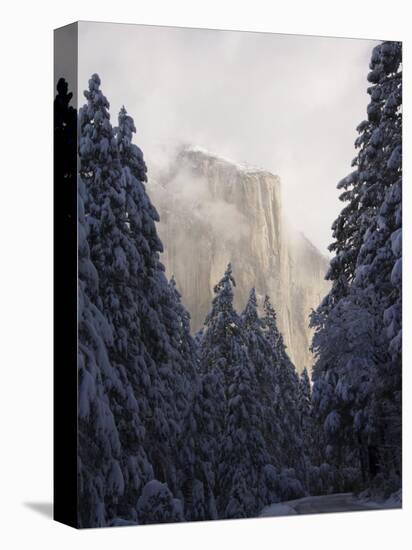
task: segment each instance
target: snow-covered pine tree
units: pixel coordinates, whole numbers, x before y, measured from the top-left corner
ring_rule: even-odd
[[[272,360],[272,349],[263,331],[263,322],[259,317],[257,303],[256,292],[253,287],[249,294],[248,300],[244,309],[241,315],[242,327],[244,337],[247,347],[249,359],[253,364],[256,376],[261,388],[262,400],[267,405],[273,406],[273,397],[276,390],[277,378],[277,370],[278,366],[276,362]]]
[[[233,288],[236,284],[232,274],[232,268],[229,263],[223,277],[214,287],[214,296],[211,309],[206,318],[204,331],[201,341],[201,368],[202,372],[220,372],[227,386],[228,386],[233,375],[233,354],[237,353],[237,347],[243,344],[241,320],[234,308],[233,303]]]
[[[78,491],[79,495],[78,522],[80,527],[101,526],[106,525],[107,518],[112,512],[112,507],[123,491],[122,476],[119,472],[119,461],[121,457],[121,446],[104,381],[110,373],[111,367],[105,347],[112,342],[113,335],[101,311],[96,306],[99,284],[97,272],[90,258],[88,242],[88,228],[84,212],[84,203],[87,199],[86,189],[81,179],[77,177],[77,112],[70,104],[72,97],[65,79],[59,79],[54,107],[55,178],[60,188],[55,199],[61,201],[62,208],[67,208],[67,201],[73,201],[73,188],[77,185],[77,206],[78,218],[77,222],[78,246],[78,331],[79,343],[77,352],[78,370]],[[67,233],[67,220],[65,220],[63,236]]]
[[[307,463],[307,468],[310,466],[311,458],[313,451],[313,420],[312,416],[311,387],[309,375],[306,366],[300,375],[299,380],[297,403],[301,429],[303,445],[305,455]]]
[[[176,388],[177,392],[175,395],[176,403],[183,419],[193,410],[193,403],[196,395],[199,391],[200,385],[200,380],[198,360],[198,351],[195,342],[190,333],[190,314],[183,305],[181,301],[181,295],[177,288],[173,275],[169,282],[169,295],[164,297],[164,307],[163,311],[165,324],[170,327],[170,338],[174,348],[178,351],[182,360],[182,369],[181,374],[183,385]]]
[[[348,449],[358,441],[358,463],[366,482],[380,471],[380,480],[397,475],[399,485],[401,450],[401,363],[400,359],[401,307],[401,135],[402,123],[401,104],[402,100],[401,43],[385,42],[373,49],[368,79],[373,85],[367,89],[371,99],[368,109],[368,119],[358,126],[359,136],[354,145],[360,150],[352,163],[357,169],[337,186],[346,189],[340,198],[347,203],[333,226],[335,241],[330,248],[336,252],[327,277],[333,280],[332,290],[310,319],[315,330],[314,347],[318,355],[313,374],[314,385],[313,394],[315,411],[320,412],[327,431],[335,425],[347,424],[343,431],[347,440],[341,442]],[[338,361],[338,353],[332,351],[331,341],[343,347],[342,358]],[[338,410],[340,406],[346,411],[344,422]],[[341,450],[339,462],[347,460]],[[358,341],[359,334],[364,334],[364,343]]]
[[[371,99],[367,109],[368,118],[360,123],[357,129],[359,135],[355,142],[355,147],[360,150],[351,165],[357,168],[338,184],[338,189],[344,189],[339,199],[346,203],[340,214],[332,226],[334,241],[329,248],[335,255],[331,261],[327,277],[332,283],[332,288],[324,300],[323,307],[332,307],[341,297],[345,296],[354,277],[360,251],[364,246],[364,237],[366,232],[370,233],[374,231],[372,227],[376,211],[383,199],[382,193],[388,182],[387,178],[388,170],[387,164],[388,158],[388,131],[383,128],[382,120],[391,118],[401,103],[401,92],[398,87],[401,83],[401,74],[398,70],[400,61],[400,43],[387,42],[376,47],[373,52],[368,80],[375,84],[367,89]],[[399,129],[389,139],[396,140],[395,155],[400,156],[400,136]]]
[[[394,286],[390,281],[392,271],[399,255],[393,253],[392,242],[397,240],[401,233],[402,133],[402,73],[401,69],[402,57],[401,44],[396,42],[385,42],[374,48],[368,78],[373,84],[367,91],[371,96],[368,112],[376,127],[373,138],[368,144],[367,165],[364,158],[365,154],[363,148],[359,154],[359,165],[363,161],[374,186],[373,196],[368,201],[370,208],[367,229],[362,235],[362,245],[356,260],[355,284],[371,294],[380,302],[385,301],[386,295],[391,294]],[[367,187],[361,195],[372,195]],[[397,253],[402,248],[398,240]],[[385,309],[387,304],[383,303],[381,308]],[[396,284],[394,288],[399,289],[400,285]]]
[[[242,328],[248,351],[249,360],[253,363],[255,373],[261,387],[262,395],[262,399],[267,402],[271,401],[275,387],[276,365],[271,362],[271,348],[263,332],[263,324],[258,314],[256,292],[253,287],[249,294],[248,300],[244,309],[241,315]]]
[[[317,495],[327,491],[328,485],[323,486],[323,479],[322,472],[329,474],[331,470],[330,466],[323,463],[324,458],[325,438],[323,432],[323,425],[319,423],[319,419],[315,418],[313,410],[312,399],[312,392],[309,374],[306,367],[299,376],[298,401],[298,409],[302,434],[303,448],[305,463],[305,483],[307,491],[312,495]],[[323,469],[319,467],[323,464]]]
[[[312,373],[313,387],[312,402],[314,414],[323,431],[324,460],[334,467],[335,483],[334,490],[358,490],[369,482],[369,455],[368,436],[370,428],[369,421],[369,407],[371,396],[371,376],[375,367],[378,351],[376,347],[376,317],[370,312],[361,296],[352,292],[349,296],[340,300],[327,316],[321,313],[316,317],[317,329],[313,339],[312,347],[316,358]]]
[[[217,478],[216,471],[218,464],[220,434],[222,419],[217,416],[217,399],[215,391],[221,391],[220,398],[225,400],[222,387],[216,383],[216,376],[212,373],[206,373],[201,378],[199,387],[194,393],[193,406],[184,422],[184,432],[185,436],[179,451],[179,459],[182,481],[182,493],[185,505],[185,518],[190,521],[209,520],[218,519],[218,515],[215,494],[217,490]]]
[[[97,527],[107,525],[107,521],[116,514],[116,506],[118,499],[122,497],[124,490],[124,478],[121,467],[123,455],[119,436],[109,397],[110,392],[115,390],[125,397],[130,390],[125,380],[121,380],[118,372],[112,368],[107,351],[113,342],[113,333],[106,319],[94,303],[98,294],[99,284],[97,271],[90,259],[89,248],[87,240],[88,230],[84,214],[84,198],[86,194],[84,183],[79,177],[78,184],[78,330],[78,430],[79,434],[78,457],[79,508],[78,517],[80,527]]]
[[[296,477],[303,482],[305,478],[305,466],[302,435],[298,407],[298,399],[299,379],[295,368],[288,356],[282,335],[277,326],[276,313],[267,295],[264,300],[262,324],[265,338],[271,351],[270,358],[274,372],[272,376],[275,385],[272,402],[277,414],[279,425],[278,430],[280,439],[277,443],[282,451],[281,456],[281,463],[284,468],[290,468],[294,470],[290,473],[291,477]]]
[[[310,427],[311,405],[311,392],[310,379],[308,373],[306,366],[300,375],[299,379],[298,394],[298,399],[297,401],[300,421],[305,440],[306,436],[310,436],[310,432],[309,425]]]
[[[89,82],[89,90],[85,92],[87,103],[80,111],[80,173],[88,193],[86,209],[91,257],[99,276],[98,306],[106,318],[113,335],[113,343],[107,348],[113,372],[118,373],[123,383],[123,393],[114,384],[110,391],[111,409],[114,415],[123,451],[121,467],[125,493],[118,499],[116,515],[125,519],[137,520],[136,503],[143,486],[152,478],[166,482],[174,495],[180,492],[176,455],[182,435],[184,413],[191,398],[189,387],[194,368],[182,354],[181,344],[175,334],[179,321],[173,295],[167,282],[159,256],[162,246],[157,234],[155,224],[158,216],[146,193],[143,181],[146,173],[141,151],[131,143],[135,128],[132,120],[122,109],[116,136],[110,123],[108,102],[100,90],[100,78],[94,74]]]
[[[187,372],[186,383],[184,390],[184,395],[180,397],[186,406],[182,413],[183,423],[182,435],[176,455],[176,462],[179,466],[179,476],[178,485],[181,489],[184,502],[184,510],[186,519],[192,521],[217,519],[217,513],[213,489],[215,478],[212,468],[213,460],[211,454],[213,447],[211,443],[214,437],[213,422],[209,424],[210,416],[214,414],[214,396],[207,396],[207,383],[203,383],[200,374],[198,346],[190,334],[190,315],[181,302],[181,295],[177,288],[175,280],[173,276],[169,282],[172,299],[171,303],[178,321],[173,333],[176,341],[176,346],[187,363],[192,368],[192,372]]]
[[[239,350],[244,344],[242,335],[241,320],[233,305],[233,287],[236,283],[232,275],[232,269],[229,263],[222,279],[214,287],[215,294],[210,312],[206,317],[204,331],[199,339],[200,345],[200,368],[202,379],[202,390],[204,413],[203,423],[206,436],[202,444],[208,447],[207,451],[211,457],[212,469],[215,475],[214,490],[215,499],[219,499],[220,491],[220,455],[227,415],[228,414],[227,391],[233,380]]]
[[[226,425],[221,446],[222,450],[219,469],[220,489],[219,507],[221,516],[229,518],[254,517],[263,507],[271,502],[297,497],[303,494],[302,486],[285,460],[285,452],[279,448],[279,436],[277,425],[280,421],[273,401],[275,364],[272,357],[271,348],[262,331],[262,323],[258,316],[255,292],[253,288],[241,317],[239,343],[232,351],[232,376],[226,391],[228,408]]]
[[[109,521],[118,515],[135,521],[136,515],[135,507],[139,490],[153,477],[153,469],[145,453],[144,440],[145,431],[144,420],[148,407],[143,395],[144,379],[149,386],[149,376],[146,363],[142,361],[138,369],[136,351],[127,347],[139,337],[138,320],[134,310],[135,305],[133,293],[128,278],[134,273],[139,262],[139,254],[129,236],[130,232],[126,221],[125,208],[126,203],[124,179],[116,141],[110,121],[109,104],[100,89],[100,78],[94,74],[89,81],[89,90],[84,93],[88,103],[79,110],[79,143],[80,175],[86,190],[85,210],[91,259],[96,268],[99,281],[98,293],[95,297],[95,304],[105,317],[114,337],[107,349],[112,370],[104,384],[109,387],[110,406],[114,416],[123,451],[121,470],[124,493],[122,498],[118,499],[117,506],[105,520]]]
[[[174,498],[166,483],[161,483],[157,480],[152,480],[144,486],[142,493],[137,502],[137,507],[139,523],[144,524],[154,524],[175,522],[179,522],[184,520],[182,504],[179,499]]]
[[[163,385],[161,392],[165,417],[172,428],[176,428],[174,445],[172,440],[167,443],[170,445],[167,464],[165,450],[159,451],[159,456],[163,462],[164,478],[174,493],[182,498],[182,490],[189,500],[185,508],[190,507],[193,500],[186,488],[191,475],[189,464],[181,465],[182,447],[193,443],[186,430],[189,415],[193,409],[193,404],[199,390],[199,378],[196,368],[197,359],[195,345],[190,334],[190,316],[181,303],[179,294],[173,280],[169,284],[165,284],[164,268],[160,262],[158,253],[162,250],[162,245],[158,237],[154,222],[158,220],[158,215],[147,194],[143,183],[146,179],[146,168],[141,150],[131,141],[136,130],[133,120],[123,107],[120,112],[116,134],[120,158],[124,173],[127,200],[126,209],[128,223],[143,260],[139,279],[141,296],[139,302],[143,303],[143,295],[146,302],[146,307],[150,307],[154,315],[146,318],[141,311],[141,338],[147,352],[156,365],[163,365],[164,377],[158,376]],[[153,441],[147,444],[149,449],[160,445],[155,433],[147,433],[147,437],[153,437]],[[153,336],[157,336],[158,342],[152,340]],[[179,466],[184,467],[179,472]]]
[[[369,170],[374,180],[376,189],[368,228],[363,237],[363,242],[357,261],[354,284],[378,311],[378,338],[384,351],[377,362],[374,374],[374,401],[373,420],[375,433],[373,439],[378,448],[381,476],[386,477],[401,477],[401,451],[402,439],[401,416],[402,409],[401,398],[402,386],[401,375],[402,279],[402,119],[402,45],[398,42],[384,42],[373,49],[368,80],[374,85],[368,90],[372,97],[367,113],[372,113],[376,128],[373,142],[369,144],[370,154]]]
[[[250,364],[253,368],[258,384],[264,421],[261,427],[262,433],[267,445],[272,464],[280,471],[284,463],[284,450],[282,446],[283,439],[282,420],[278,415],[280,408],[276,406],[280,399],[281,389],[279,385],[279,372],[280,366],[277,355],[266,336],[264,332],[264,321],[259,318],[257,304],[256,293],[253,287],[241,316],[242,326]]]
[[[270,464],[270,458],[265,439],[262,432],[266,424],[264,407],[261,402],[260,390],[254,366],[248,355],[247,346],[236,346],[231,358],[233,377],[227,390],[228,408],[227,420],[222,443],[219,473],[220,481],[220,490],[219,507],[221,511],[221,516],[227,518],[241,518],[256,516],[261,509],[275,499],[277,495],[273,494],[267,499],[267,488],[265,482],[265,470]]]

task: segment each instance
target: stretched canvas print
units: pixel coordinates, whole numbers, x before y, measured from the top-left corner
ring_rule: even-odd
[[[54,128],[55,166],[55,519],[82,528],[401,508],[402,466],[402,400],[401,334],[402,326],[402,49],[401,42],[83,22],[55,30]]]

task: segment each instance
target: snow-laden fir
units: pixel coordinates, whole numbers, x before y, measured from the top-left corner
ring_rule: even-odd
[[[388,41],[374,48],[371,62],[368,119],[359,125],[353,172],[339,184],[345,206],[333,226],[332,260],[327,275],[333,286],[312,316],[314,360],[312,386],[306,368],[299,376],[289,357],[270,297],[258,298],[254,287],[241,314],[234,307],[235,274],[230,263],[214,288],[214,296],[202,329],[193,337],[190,331],[190,315],[183,305],[174,277],[168,282],[160,257],[163,248],[155,227],[160,218],[146,191],[147,171],[142,152],[132,141],[137,128],[123,106],[116,127],[111,125],[108,102],[100,88],[100,78],[94,74],[85,93],[86,103],[79,111],[78,238],[78,382],[78,526],[89,527],[245,517],[313,511],[375,508],[400,502],[401,472],[401,135],[401,44]],[[55,103],[58,137],[65,141],[65,123],[73,115],[66,83],[60,79]]]
[[[402,174],[401,157],[402,135],[402,46],[398,42],[385,42],[373,49],[368,79],[371,84],[367,91],[371,99],[367,109],[368,118],[358,126],[359,136],[355,143],[358,153],[352,163],[355,170],[338,184],[345,206],[332,226],[334,240],[329,249],[335,253],[326,277],[332,281],[332,288],[312,317],[311,322],[316,331],[312,347],[317,356],[313,372],[313,399],[314,415],[322,427],[320,444],[325,450],[325,457],[333,468],[335,485],[341,490],[354,484],[370,486],[387,491],[398,489],[401,484],[402,459],[401,392],[401,337],[402,315],[401,272]]]

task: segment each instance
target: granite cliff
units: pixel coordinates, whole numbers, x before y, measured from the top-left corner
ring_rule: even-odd
[[[291,358],[300,372],[306,366],[311,369],[312,359],[309,349],[311,337],[308,321],[310,310],[316,307],[329,288],[324,279],[328,261],[303,234],[292,234],[285,221],[282,209],[280,178],[265,170],[239,165],[199,148],[187,147],[179,152],[167,173],[163,172],[148,188],[160,215],[159,233],[164,245],[163,261],[169,275],[174,275],[184,303],[191,314],[193,332],[200,330],[213,298],[213,287],[223,274],[227,264],[231,261],[236,282],[235,303],[239,311],[244,307],[250,288],[255,287],[259,299],[268,294],[277,310],[279,326],[283,334]]]

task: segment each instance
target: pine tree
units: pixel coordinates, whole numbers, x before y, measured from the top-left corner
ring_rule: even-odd
[[[178,484],[181,489],[185,507],[185,518],[192,521],[217,519],[217,513],[213,489],[215,480],[212,468],[213,461],[211,455],[212,444],[215,434],[209,423],[210,414],[214,414],[214,396],[207,396],[207,384],[203,382],[200,376],[199,355],[197,346],[190,334],[190,315],[181,302],[181,296],[177,288],[175,280],[173,276],[169,282],[173,308],[178,322],[173,331],[176,346],[185,362],[192,370],[187,372],[186,383],[182,396],[176,395],[176,399],[181,399],[186,406],[182,413],[183,422],[182,437],[177,450],[176,461],[179,466],[180,479]]]
[[[373,84],[368,89],[371,100],[367,110],[369,118],[358,126],[359,136],[354,145],[360,150],[352,164],[357,168],[337,186],[346,189],[340,198],[347,203],[333,226],[335,241],[329,248],[337,254],[332,260],[328,276],[333,282],[332,289],[311,319],[311,324],[315,328],[314,347],[318,357],[313,372],[314,386],[313,390],[314,408],[324,426],[329,443],[325,450],[339,466],[350,463],[361,471],[364,485],[379,473],[381,481],[393,475],[399,479],[401,455],[401,360],[400,356],[401,326],[401,166],[402,97],[401,43],[385,42],[373,49],[368,80]]]
[[[78,485],[79,499],[78,522],[81,527],[103,526],[112,512],[113,505],[123,493],[124,482],[119,463],[122,453],[119,436],[111,408],[106,385],[108,378],[113,376],[106,348],[113,340],[113,334],[102,312],[96,305],[98,300],[99,282],[98,274],[91,260],[88,242],[89,230],[84,211],[84,204],[87,200],[87,194],[83,181],[77,177],[76,149],[77,145],[77,112],[70,104],[72,97],[65,79],[59,79],[57,86],[58,93],[54,103],[55,169],[55,180],[61,188],[56,196],[63,203],[73,200],[73,188],[77,182],[78,240],[78,333],[79,337],[78,354]],[[118,379],[114,376],[114,383],[119,383]]]
[[[337,490],[356,490],[368,481],[368,436],[370,432],[369,404],[371,397],[371,374],[375,367],[377,350],[375,344],[375,316],[370,313],[361,296],[352,295],[340,300],[327,316],[317,319],[318,329],[313,340],[313,349],[316,359],[313,369],[313,403],[314,413],[323,430],[324,456],[328,463],[335,467]]]
[[[262,400],[267,403],[271,402],[276,382],[275,378],[277,365],[271,361],[271,348],[264,334],[262,321],[258,315],[257,302],[255,289],[252,288],[244,310],[241,315],[242,328],[248,352],[249,359],[253,365],[257,379],[261,388],[262,396]]]
[[[115,129],[116,139],[118,146],[119,153],[123,166],[128,166],[130,170],[139,182],[147,182],[147,167],[144,160],[142,151],[138,146],[133,143],[133,134],[135,134],[137,130],[133,120],[128,114],[124,106],[122,106],[118,116],[118,125]],[[158,216],[155,211],[154,207],[150,204],[149,209],[154,220],[158,221]]]
[[[185,503],[185,516],[188,521],[210,520],[218,518],[217,506],[215,494],[217,490],[217,479],[216,470],[218,466],[219,454],[219,430],[221,429],[222,419],[217,417],[216,412],[217,397],[215,391],[215,382],[213,374],[204,374],[201,379],[200,384],[194,393],[193,405],[184,423],[184,432],[185,436],[179,451],[179,464],[183,464],[181,469],[183,475],[182,492]]]
[[[312,449],[313,441],[312,408],[311,399],[311,388],[310,381],[307,369],[305,367],[300,376],[299,381],[297,403],[303,442],[303,446],[305,451],[306,457],[309,459]]]
[[[248,356],[246,347],[239,346],[234,357],[233,380],[228,389],[228,413],[226,427],[222,444],[221,465],[219,473],[221,480],[220,506],[222,517],[229,518],[254,517],[269,502],[265,499],[264,480],[265,468],[271,463],[265,439],[262,433],[262,428],[265,424],[264,409],[260,401],[260,393],[257,379],[253,365]]]
[[[79,525],[83,527],[97,527],[106,525],[107,521],[114,512],[113,508],[117,500],[124,493],[124,478],[120,465],[122,457],[122,450],[119,435],[109,399],[109,392],[112,385],[123,393],[124,381],[120,380],[118,374],[111,366],[106,348],[113,343],[113,335],[111,329],[102,313],[93,302],[97,296],[99,282],[97,272],[90,259],[87,237],[88,230],[85,220],[83,204],[85,189],[83,182],[79,178],[78,187],[78,262],[79,284],[78,298],[79,302],[78,315],[79,344],[78,349],[78,423],[79,437],[78,454],[79,504]]]
[[[113,339],[107,350],[113,372],[117,373],[122,383],[120,388],[114,384],[110,389],[110,401],[121,443],[123,454],[120,466],[124,482],[124,492],[110,516],[136,520],[136,503],[144,485],[153,478],[166,483],[173,494],[180,495],[182,477],[176,457],[183,435],[184,419],[192,401],[191,384],[195,375],[194,362],[190,356],[188,325],[182,322],[182,306],[176,303],[176,297],[167,282],[159,256],[162,248],[155,226],[158,216],[147,195],[143,182],[146,178],[146,171],[141,151],[131,141],[135,129],[133,121],[122,108],[116,133],[110,123],[108,102],[100,90],[100,78],[94,74],[89,82],[89,89],[85,94],[88,103],[80,110],[80,173],[88,194],[86,213],[91,258],[99,275],[99,288],[97,305],[104,315],[113,334]]]
[[[184,517],[181,502],[174,498],[167,485],[156,480],[152,480],[144,486],[142,493],[137,502],[137,507],[139,523],[144,524],[154,524],[176,522],[183,521]]]
[[[355,142],[355,147],[360,150],[352,165],[357,168],[338,184],[338,189],[345,189],[340,198],[346,205],[332,226],[334,241],[329,248],[335,255],[331,262],[327,276],[332,282],[332,287],[324,302],[324,307],[332,307],[340,298],[345,296],[354,277],[356,267],[359,262],[359,253],[365,254],[364,238],[367,232],[373,240],[380,237],[376,234],[374,227],[376,212],[382,202],[384,190],[388,185],[388,154],[394,153],[393,162],[401,156],[399,122],[401,115],[398,111],[401,101],[401,74],[398,69],[401,59],[401,47],[399,43],[387,42],[378,46],[373,50],[368,79],[373,85],[367,90],[371,100],[367,110],[368,118],[358,126],[359,136]],[[387,129],[387,120],[397,118],[394,131]],[[387,142],[392,141],[392,148]]]
[[[320,485],[320,474],[318,465],[322,463],[321,449],[324,445],[324,439],[322,436],[322,426],[317,425],[314,417],[312,403],[312,392],[310,380],[308,372],[305,367],[299,378],[297,405],[302,436],[303,451],[305,466],[305,485],[310,495],[322,494],[322,488]]]
[[[374,377],[374,403],[375,427],[374,442],[378,448],[381,474],[386,477],[401,475],[401,409],[401,337],[402,315],[402,243],[401,238],[402,206],[402,45],[397,42],[384,42],[375,48],[372,55],[371,68],[368,78],[374,85],[370,88],[372,100],[368,110],[372,110],[377,129],[370,169],[376,181],[376,196],[373,213],[358,257],[354,283],[378,312],[379,321],[377,338],[383,352],[376,366]]]
[[[122,471],[125,493],[112,514],[135,519],[135,504],[138,492],[153,475],[152,466],[145,453],[144,438],[145,432],[144,419],[147,414],[148,405],[143,392],[151,384],[146,362],[138,358],[134,345],[140,335],[135,307],[136,301],[132,289],[131,277],[136,274],[140,256],[131,238],[125,215],[126,207],[124,179],[114,132],[110,123],[109,104],[100,89],[100,78],[94,74],[89,81],[89,90],[84,93],[88,103],[79,111],[80,136],[79,141],[80,176],[85,186],[87,197],[85,209],[91,258],[99,276],[99,289],[95,304],[103,314],[113,334],[113,338],[107,349],[112,370],[107,384],[111,386],[110,391],[111,409],[114,414],[123,449]]]
[[[301,425],[303,430],[306,431],[306,426],[308,425],[308,421],[310,417],[311,409],[311,390],[310,381],[307,369],[304,368],[299,378],[298,399],[298,407]]]
[[[271,351],[272,365],[275,370],[274,374],[275,386],[273,396],[273,405],[276,410],[279,421],[278,436],[278,445],[282,449],[281,458],[281,464],[285,467],[292,468],[296,471],[291,473],[303,481],[305,477],[305,467],[303,453],[303,444],[298,409],[298,397],[299,379],[293,364],[288,357],[282,335],[277,326],[276,313],[267,295],[263,305],[264,316],[262,322],[265,338],[269,345]]]
[[[206,434],[214,434],[206,438],[212,464],[212,469],[215,474],[214,487],[214,495],[217,500],[221,492],[220,483],[220,456],[228,410],[227,398],[227,390],[233,380],[239,350],[244,344],[242,337],[241,321],[233,306],[233,287],[236,283],[232,275],[231,265],[229,264],[223,277],[214,288],[215,295],[210,312],[206,318],[204,330],[200,340],[200,369],[202,377],[202,391],[205,417],[203,421]]]
[[[164,273],[164,268],[159,259],[159,254],[162,250],[162,245],[157,235],[155,224],[159,217],[147,194],[143,183],[146,179],[146,168],[141,150],[131,142],[136,129],[134,123],[123,107],[120,112],[116,136],[120,158],[123,169],[127,200],[126,206],[127,222],[137,248],[141,253],[141,269],[134,283],[138,296],[138,302],[144,306],[140,311],[140,338],[145,348],[138,353],[147,353],[154,365],[163,366],[157,374],[159,389],[159,395],[163,400],[158,409],[160,416],[164,415],[164,425],[159,427],[163,432],[164,428],[171,430],[168,440],[163,442],[163,449],[155,430],[147,430],[147,448],[155,450],[156,460],[163,462],[158,478],[166,480],[174,494],[181,496],[181,487],[185,483],[188,472],[178,472],[179,454],[185,437],[184,424],[191,409],[199,384],[196,368],[195,346],[190,333],[190,316],[181,303],[179,294],[173,281],[168,285]]]
[[[236,312],[233,305],[233,288],[236,284],[232,274],[232,269],[229,263],[223,277],[214,288],[215,297],[212,302],[212,307],[205,320],[205,330],[202,338],[201,355],[201,368],[203,372],[219,372],[225,381],[227,387],[233,375],[233,359],[236,355],[238,346],[242,344],[242,333],[241,320],[239,316]]]
[[[279,471],[284,464],[284,450],[281,445],[284,434],[282,428],[282,420],[279,416],[280,407],[276,406],[281,399],[280,395],[282,391],[279,385],[279,376],[280,364],[276,353],[268,340],[264,331],[264,320],[260,319],[258,315],[256,293],[253,287],[241,316],[243,332],[247,348],[249,361],[254,370],[259,389],[260,401],[262,408],[264,421],[261,428],[264,438],[267,443],[272,465],[276,466]],[[281,338],[280,333],[277,338]]]

